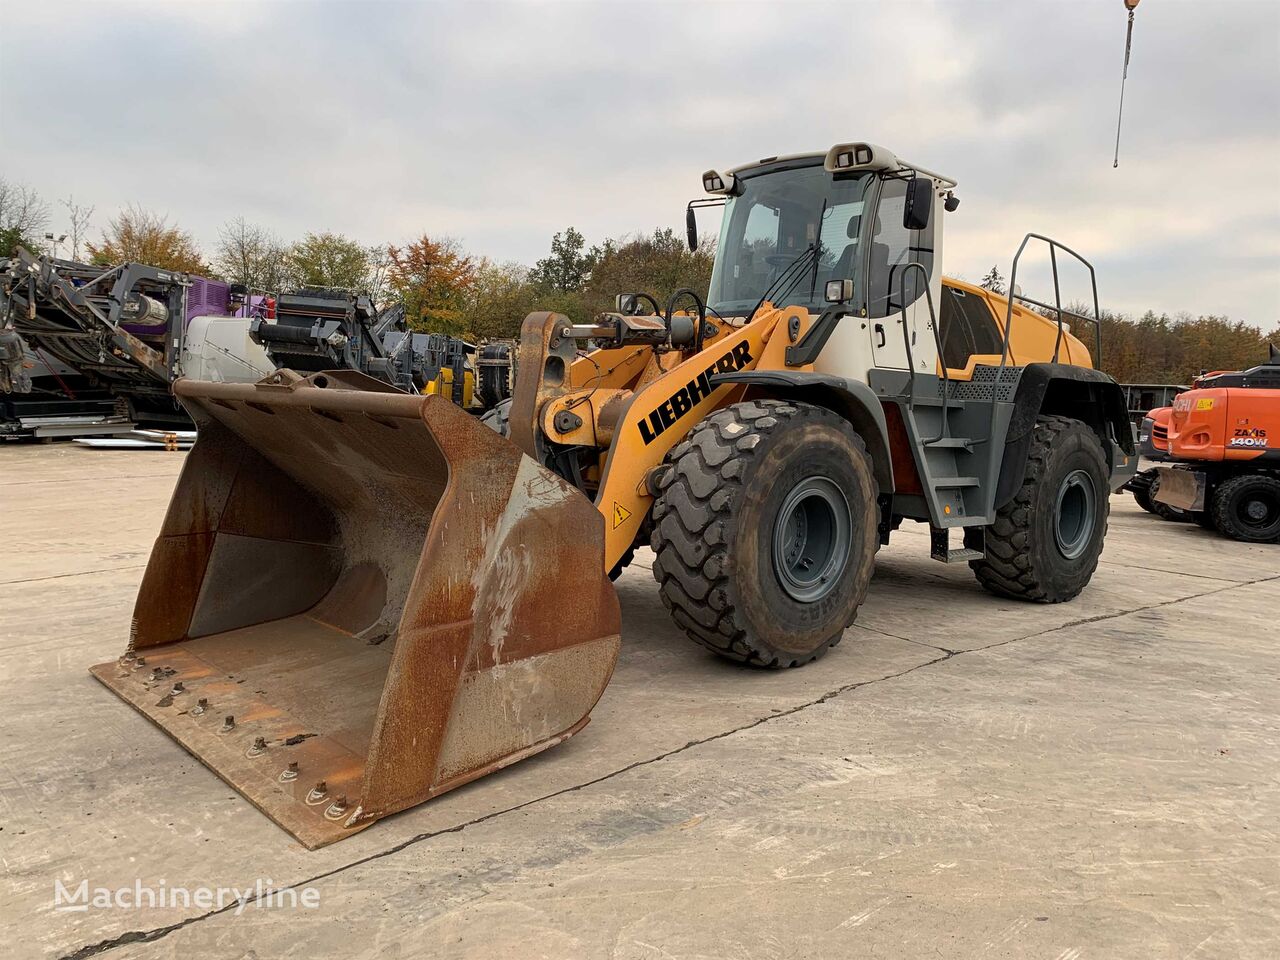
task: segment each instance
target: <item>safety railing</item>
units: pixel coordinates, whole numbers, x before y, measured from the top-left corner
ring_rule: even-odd
[[[1056,318],[1057,328],[1053,358],[1054,363],[1058,362],[1064,335],[1064,316],[1071,316],[1093,325],[1095,343],[1093,360],[1095,368],[1101,366],[1101,324],[1095,272],[1093,266],[1079,254],[1070,248],[1046,236],[1035,233],[1027,233],[1015,254],[1009,280],[1009,291],[1002,343],[1000,370],[1005,368],[1010,358],[1011,334],[1014,300],[1053,312]],[[1054,290],[1054,301],[1052,305],[1024,296],[1017,292],[1016,280],[1020,259],[1032,239],[1042,241],[1048,245]],[[1068,254],[1084,266],[1089,273],[1093,303],[1094,317],[1090,318],[1062,307],[1057,257],[1059,249]]]

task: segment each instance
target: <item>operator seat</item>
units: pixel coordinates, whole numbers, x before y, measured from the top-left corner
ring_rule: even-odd
[[[871,249],[870,270],[868,281],[868,291],[869,315],[873,317],[886,316],[892,291],[897,279],[896,274],[891,272],[889,261],[890,249],[887,244],[875,242],[875,238],[881,237],[882,231],[882,221],[877,212]]]
[[[846,229],[846,236],[851,240],[843,249],[830,274],[830,279],[846,279],[852,275],[853,261],[858,249],[857,240],[860,228],[861,214],[855,214],[849,220]]]

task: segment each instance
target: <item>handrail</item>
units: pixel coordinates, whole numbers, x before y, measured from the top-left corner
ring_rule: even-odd
[[[1057,333],[1053,358],[1054,363],[1058,363],[1063,335],[1064,313],[1093,324],[1095,335],[1094,363],[1096,368],[1101,368],[1101,324],[1095,271],[1092,264],[1072,249],[1046,236],[1031,232],[1026,234],[1014,257],[1009,282],[1006,316],[1002,340],[1001,360],[999,367],[1001,371],[1006,367],[1009,356],[1013,315],[1013,300],[1018,300],[1055,311],[1057,319]],[[1028,243],[1032,239],[1040,240],[1049,245],[1055,300],[1052,307],[1016,293],[1016,280],[1019,261]],[[1094,315],[1093,319],[1062,309],[1057,263],[1057,252],[1060,248],[1086,267],[1090,276]]]
[[[932,444],[947,436],[947,419],[949,395],[947,366],[942,360],[942,341],[931,291],[929,271],[918,261],[912,261],[902,267],[902,271],[899,277],[899,309],[908,364],[909,380],[908,409],[913,409],[915,400],[915,379],[914,360],[906,313],[907,305],[906,301],[905,278],[912,268],[919,270],[924,276],[924,289],[930,316],[930,322],[942,371],[942,399],[940,429],[938,436],[919,441],[924,445]]]

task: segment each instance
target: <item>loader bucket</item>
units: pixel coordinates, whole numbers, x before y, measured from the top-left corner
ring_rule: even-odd
[[[198,424],[198,437],[182,472],[142,581],[125,656],[91,668],[98,679],[153,721],[308,848],[315,848],[562,741],[581,729],[611,676],[619,648],[620,617],[617,597],[604,572],[603,518],[585,496],[442,397],[405,395],[363,375],[332,371],[305,378],[281,370],[258,385],[178,381],[174,390]]]

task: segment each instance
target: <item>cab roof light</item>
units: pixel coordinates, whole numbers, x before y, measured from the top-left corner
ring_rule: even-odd
[[[825,156],[824,167],[828,173],[837,174],[859,171],[906,173],[930,177],[941,188],[948,189],[956,187],[957,183],[954,179],[900,159],[891,151],[879,145],[863,142],[840,143],[832,147]]]
[[[702,179],[704,190],[708,193],[727,196],[737,195],[738,190],[738,183],[736,177],[730,173],[721,173],[715,170],[709,170],[703,174]]]
[[[827,153],[824,164],[825,169],[832,174],[857,170],[880,170],[897,169],[900,165],[896,156],[885,148],[865,142],[836,144]]]

